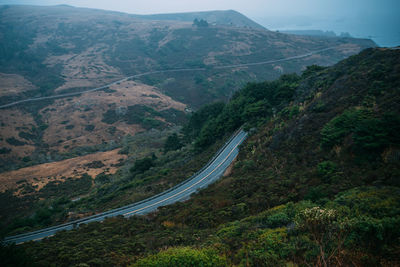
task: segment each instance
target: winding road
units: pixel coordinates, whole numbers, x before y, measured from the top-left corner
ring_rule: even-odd
[[[108,217],[112,217],[121,215],[127,217],[134,215],[143,215],[155,211],[159,207],[167,205],[187,199],[195,192],[206,187],[220,178],[237,155],[239,151],[238,146],[247,138],[247,133],[242,130],[238,130],[216,154],[212,160],[197,173],[183,182],[164,192],[139,202],[116,209],[94,215],[89,217],[28,233],[6,237],[4,243],[11,243],[20,244],[29,241],[35,241],[52,236],[58,231],[75,229],[81,224],[85,224],[96,221],[102,221]],[[147,75],[172,72],[201,71],[209,70],[206,68],[183,68],[181,69],[172,69],[152,71],[130,76],[100,87],[78,92],[35,98],[31,98],[1,105],[0,109],[14,106],[19,104],[44,100],[75,96],[104,89],[121,82]],[[250,63],[221,66],[213,66],[213,69],[223,69],[268,64],[304,58],[328,50],[334,49],[336,47],[330,47],[318,50],[304,54],[280,59]]]
[[[127,217],[134,215],[143,215],[155,211],[159,207],[169,205],[176,202],[188,199],[190,195],[199,190],[206,187],[220,178],[238,154],[239,150],[238,146],[246,139],[247,133],[241,129],[232,135],[232,136],[207,164],[198,172],[190,178],[168,190],[152,197],[136,203],[81,219],[56,226],[51,227],[28,233],[7,237],[4,240],[5,243],[11,243],[20,244],[29,241],[35,241],[52,236],[57,232],[63,230],[70,230],[80,226],[78,225],[98,221],[102,221],[108,217],[112,217],[121,215]]]
[[[78,92],[74,92],[42,97],[32,98],[17,101],[6,104],[0,105],[0,109],[7,108],[20,104],[24,103],[35,102],[43,100],[55,99],[67,97],[75,96],[108,88],[109,87],[118,83],[126,81],[130,79],[138,78],[144,76],[154,74],[174,72],[200,71],[205,71],[210,69],[207,68],[183,68],[179,69],[171,69],[151,71],[143,73],[130,76],[124,78],[103,86]],[[329,47],[327,48],[321,49],[309,52],[305,54],[290,57],[279,59],[258,62],[239,64],[220,66],[212,66],[211,70],[214,69],[223,69],[261,65],[275,63],[304,58],[318,53],[337,48],[338,47]]]

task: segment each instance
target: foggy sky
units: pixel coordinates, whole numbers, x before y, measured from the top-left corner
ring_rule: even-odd
[[[340,14],[345,16],[354,15],[388,14],[397,15],[400,9],[400,0],[130,0],[32,0],[0,0],[0,3],[15,4],[24,4],[47,5],[68,4],[74,6],[95,8],[119,11],[137,14],[144,14],[165,13],[212,10],[221,9],[219,10],[234,9],[249,16],[278,15],[304,15],[308,16],[315,15],[336,15]]]
[[[66,4],[79,7],[86,7],[118,11],[136,14],[144,14],[167,13],[232,9],[240,12],[266,27],[273,30],[282,29],[311,29],[332,30],[338,33],[343,32],[349,32],[356,37],[372,38],[379,41],[380,45],[400,45],[400,30],[398,30],[400,23],[400,0],[130,0],[13,0],[0,0],[0,4],[15,4],[48,5]]]

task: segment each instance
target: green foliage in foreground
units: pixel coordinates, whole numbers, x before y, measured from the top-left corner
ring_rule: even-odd
[[[215,229],[201,230],[189,224],[180,226],[174,217],[165,222],[167,212],[171,212],[174,207],[165,209],[160,215],[150,220],[142,217],[122,218],[111,218],[102,223],[96,223],[85,225],[71,232],[62,232],[52,239],[26,244],[21,248],[13,249],[14,253],[22,253],[23,249],[39,265],[48,266],[56,262],[58,266],[70,266],[85,263],[106,266],[112,265],[155,266],[284,266],[292,264],[301,266],[309,264],[317,266],[325,263],[329,266],[356,264],[360,266],[393,266],[400,260],[398,252],[400,233],[398,226],[400,222],[400,196],[398,187],[358,187],[340,193],[323,205],[307,201],[291,202],[268,209],[250,216],[243,214],[237,215],[235,220],[221,224]],[[7,247],[1,249],[11,251]]]
[[[0,253],[1,265],[7,267],[22,267],[33,266],[37,266],[36,264],[32,262],[32,260],[26,253],[26,252],[20,249],[14,245],[9,245],[9,246],[1,244],[0,245]]]
[[[145,258],[140,260],[131,267],[173,267],[177,266],[186,267],[220,267],[227,266],[226,259],[218,255],[217,251],[210,249],[203,249],[199,250],[186,247],[180,248],[174,248],[159,252],[158,254],[149,256]]]

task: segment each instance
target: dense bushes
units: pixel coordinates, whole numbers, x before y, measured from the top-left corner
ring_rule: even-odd
[[[362,108],[360,109],[353,109],[347,110],[342,114],[335,117],[325,125],[321,132],[321,143],[322,147],[329,149],[336,145],[342,145],[345,138],[347,137],[351,140],[346,141],[351,149],[353,151],[359,155],[365,155],[367,152],[372,158],[383,152],[383,149],[391,145],[399,144],[400,136],[400,116],[398,115],[385,113],[383,116],[379,116],[369,109]]]
[[[1,147],[0,150],[0,154],[9,154],[12,150],[8,148],[5,147]]]
[[[128,124],[140,124],[144,129],[158,128],[164,125],[163,122],[155,118],[157,116],[163,116],[162,114],[155,110],[150,107],[143,105],[132,105],[134,106],[129,106],[125,109],[110,109],[103,113],[103,117],[102,121],[108,124],[112,124],[118,121],[124,121]]]
[[[8,143],[11,145],[16,146],[22,146],[27,144],[28,143],[19,140],[14,137],[10,137],[12,138],[7,138],[6,141]]]
[[[148,170],[152,167],[154,166],[154,156],[153,158],[149,157],[147,157],[140,159],[136,160],[134,165],[130,170],[131,173],[142,173]]]
[[[34,262],[33,264],[31,257],[28,256],[26,252],[20,249],[18,249],[18,247],[14,245],[6,245],[0,244],[0,258],[2,261],[2,266],[9,267],[22,267],[33,266],[37,266]]]
[[[202,128],[207,121],[217,117],[222,111],[224,108],[225,104],[222,102],[214,102],[216,103],[209,104],[204,106],[197,111],[192,114],[188,122],[184,127],[183,130],[182,130],[185,136],[188,140],[192,140],[198,136]]]
[[[384,264],[385,261],[394,263],[399,259],[394,250],[388,248],[399,243],[400,231],[393,228],[400,219],[400,209],[390,207],[399,207],[400,199],[394,187],[378,188],[374,187],[350,189],[338,195],[335,199],[322,206],[318,206],[311,202],[304,201],[296,203],[289,203],[267,210],[256,215],[220,227],[213,242],[224,248],[226,253],[230,253],[232,263],[241,266],[286,266],[289,262],[301,265],[310,264],[314,266],[349,264],[374,265]],[[365,257],[366,252],[369,256]]]
[[[226,259],[218,255],[216,251],[212,249],[205,249],[199,250],[186,247],[180,248],[172,248],[165,251],[162,251],[155,255],[149,256],[140,260],[132,266],[135,267],[173,267],[177,266],[188,267],[202,267],[227,266]]]
[[[174,151],[180,149],[183,145],[180,139],[176,133],[171,134],[173,135],[168,136],[168,137],[164,145],[164,153],[168,152],[169,151]]]
[[[217,103],[205,106],[197,112],[193,114],[188,124],[183,131],[188,140],[194,139],[196,148],[200,150],[210,145],[223,136],[232,132],[244,124],[247,129],[255,126],[259,126],[264,123],[293,99],[300,77],[295,74],[281,76],[278,80],[272,82],[252,83],[248,84],[234,95],[228,104]],[[295,110],[290,112],[293,117]]]

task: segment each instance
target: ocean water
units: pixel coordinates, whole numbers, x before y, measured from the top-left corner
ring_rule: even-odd
[[[400,15],[398,16],[369,16],[345,17],[326,18],[322,17],[318,18],[302,17],[278,17],[258,18],[254,20],[270,30],[276,30],[280,31],[285,30],[312,30],[333,31],[338,35],[343,32],[348,32],[352,37],[372,39],[378,46],[385,47],[389,47],[400,46]]]

